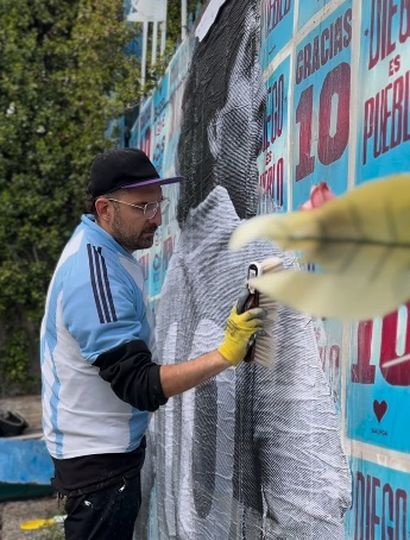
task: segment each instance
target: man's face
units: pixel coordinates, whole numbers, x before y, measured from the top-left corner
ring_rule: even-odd
[[[111,221],[111,235],[126,249],[131,252],[140,249],[146,249],[152,246],[155,232],[161,224],[161,207],[153,217],[145,216],[142,208],[137,208],[123,203],[137,204],[142,206],[148,203],[153,203],[161,201],[162,195],[162,191],[159,185],[140,188],[122,189],[111,196],[121,202],[109,201],[113,206],[113,215]],[[110,194],[105,197],[110,200]]]

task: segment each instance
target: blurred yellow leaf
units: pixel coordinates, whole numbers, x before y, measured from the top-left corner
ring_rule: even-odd
[[[20,530],[34,530],[42,528],[47,527],[53,526],[64,521],[65,516],[59,515],[50,518],[40,519],[36,519],[23,522],[20,526]]]
[[[292,270],[266,276],[252,281],[252,286],[275,299],[301,310],[319,316],[362,319],[385,314],[407,301],[410,297],[410,175],[400,175],[368,183],[325,204],[322,208],[304,212],[295,212],[284,215],[258,216],[239,226],[232,236],[230,246],[235,250],[252,240],[263,238],[273,240],[285,250],[303,251],[305,261],[319,263],[323,272],[315,274]]]

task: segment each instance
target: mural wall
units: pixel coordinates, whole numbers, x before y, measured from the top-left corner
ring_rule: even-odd
[[[248,262],[274,254],[282,257],[286,265],[294,264],[293,257],[265,244],[255,244],[234,255],[227,250],[228,237],[240,220],[259,213],[295,211],[308,199],[311,187],[325,180],[337,195],[361,183],[397,172],[410,171],[410,0],[228,0],[203,42],[192,36],[180,46],[156,92],[146,100],[131,134],[131,145],[145,149],[162,174],[182,173],[188,180],[182,185],[165,188],[172,201],[152,250],[138,255],[144,267],[150,305],[156,316],[159,362],[181,362],[215,348],[222,336],[224,321],[244,282]],[[138,525],[138,538],[185,539],[226,538],[400,540],[410,538],[410,440],[408,424],[410,405],[410,303],[382,319],[344,324],[338,321],[315,321],[280,306],[272,370],[253,365],[230,370],[206,384],[172,400],[153,417],[148,435],[149,447],[144,473],[144,502]]]

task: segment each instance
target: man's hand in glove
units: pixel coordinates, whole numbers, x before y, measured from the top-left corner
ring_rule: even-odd
[[[244,312],[245,313],[238,314],[236,305],[232,310],[226,324],[224,340],[218,348],[219,353],[230,363],[235,366],[239,364],[245,357],[248,349],[250,340],[255,333],[263,331],[263,319],[266,314],[265,310],[261,308],[254,308]]]

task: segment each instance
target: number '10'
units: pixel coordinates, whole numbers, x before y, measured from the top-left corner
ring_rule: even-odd
[[[395,386],[410,386],[410,304],[406,304],[407,323],[404,353],[400,355],[396,353],[397,342],[399,334],[399,317],[398,310],[385,316],[382,322],[381,337],[381,343],[379,361],[379,365],[381,373],[386,382]],[[353,364],[351,368],[351,379],[353,383],[368,384],[374,384],[376,375],[376,366],[371,364],[371,347],[373,330],[373,321],[361,321],[358,326],[357,339],[357,363]],[[396,364],[389,366],[389,362],[399,360]]]
[[[348,143],[349,133],[350,89],[350,65],[344,61],[328,73],[323,82],[319,102],[318,143],[317,152],[318,158],[323,165],[329,165],[341,157]],[[296,112],[296,122],[300,124],[299,137],[299,161],[296,167],[296,182],[313,173],[315,165],[315,158],[312,154],[313,108],[313,84],[301,93]],[[335,133],[331,136],[332,100],[334,95],[338,95],[337,115]]]

